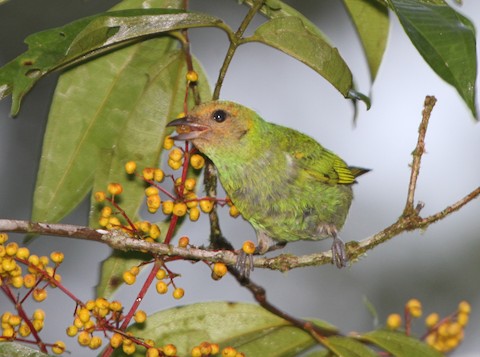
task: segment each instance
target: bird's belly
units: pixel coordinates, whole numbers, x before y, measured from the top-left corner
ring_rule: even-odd
[[[352,198],[352,191],[350,186],[333,186],[297,189],[289,189],[283,186],[284,194],[274,193],[268,194],[267,188],[261,193],[252,194],[241,190],[229,193],[233,201],[246,220],[250,222],[257,232],[262,231],[274,240],[281,241],[312,240],[318,240],[331,236],[332,230],[338,230],[343,226]]]

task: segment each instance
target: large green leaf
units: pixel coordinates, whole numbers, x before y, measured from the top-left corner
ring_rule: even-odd
[[[297,59],[310,67],[326,79],[338,90],[346,97],[353,88],[352,74],[337,49],[333,47],[320,36],[308,29],[300,18],[292,16],[275,18],[268,21],[264,24],[257,28],[253,36],[247,39],[249,41],[255,41],[263,43],[273,47]]]
[[[48,355],[40,352],[37,350],[30,348],[32,347],[25,346],[15,342],[0,342],[0,357],[48,357]]]
[[[361,340],[369,342],[381,348],[396,357],[441,357],[444,355],[433,348],[415,338],[407,336],[403,333],[394,331],[382,330],[377,330],[361,335]]]
[[[474,117],[477,117],[476,102],[476,86],[477,66],[475,30],[473,24],[467,19],[453,9],[444,0],[388,0],[388,2],[397,15],[408,36],[419,52],[434,71],[443,79],[456,89],[471,111]]]
[[[303,330],[293,327],[286,321],[256,305],[243,303],[209,302],[170,309],[150,315],[145,324],[134,325],[128,329],[133,335],[152,340],[161,345],[172,342],[177,348],[177,356],[189,356],[192,348],[204,341],[218,343],[221,348],[231,346],[251,357],[259,357],[296,356],[315,344],[313,338]],[[138,350],[134,356],[144,356],[144,351]],[[121,356],[121,351],[117,350],[114,356]]]
[[[0,68],[0,100],[12,93],[12,115],[16,115],[19,110],[22,98],[40,78],[52,71],[72,65],[119,46],[150,36],[185,28],[215,26],[222,28],[227,32],[232,31],[222,21],[213,16],[195,13],[187,13],[172,9],[142,8],[144,2],[138,1],[135,6],[127,7],[123,2],[113,11],[78,20],[65,26],[40,32],[27,37],[25,41],[29,47],[27,52]],[[127,8],[131,10],[121,10]]]
[[[92,188],[105,190],[107,182],[121,182],[126,190],[121,206],[133,219],[140,204],[143,186],[141,182],[127,179],[122,166],[127,160],[137,160],[139,167],[156,166],[160,155],[166,122],[182,110],[185,87],[184,75],[186,71],[183,52],[177,49],[176,40],[169,37],[148,40],[113,52],[70,70],[62,75],[57,86],[48,121],[34,197],[33,219],[39,221],[58,221],[74,208]],[[147,3],[140,0],[131,0],[121,4],[125,6],[139,6],[143,3],[152,5],[164,4],[165,0],[151,0]],[[208,84],[202,74],[200,87],[205,98],[209,96]]]
[[[358,33],[367,58],[372,81],[373,82],[376,77],[379,68],[384,54],[387,42],[389,27],[388,8],[380,3],[376,0],[343,0],[344,3],[350,15]]]

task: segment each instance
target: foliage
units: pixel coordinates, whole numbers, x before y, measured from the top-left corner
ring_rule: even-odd
[[[54,71],[63,70],[52,102],[35,191],[33,221],[58,222],[76,207],[88,193],[92,192],[90,225],[114,231],[119,229],[137,239],[170,243],[178,226],[188,214],[192,222],[200,211],[210,215],[215,203],[232,205],[229,201],[197,196],[186,185],[187,180],[195,180],[202,165],[195,166],[191,161],[196,152],[188,146],[171,149],[165,128],[169,119],[212,97],[211,90],[201,66],[191,53],[187,29],[213,26],[226,33],[230,46],[213,93],[213,98],[218,98],[230,61],[238,47],[254,42],[270,46],[302,62],[324,78],[346,98],[363,100],[370,107],[370,99],[356,91],[351,71],[339,52],[317,26],[300,13],[280,0],[242,1],[250,10],[236,32],[219,18],[206,14],[188,12],[181,0],[124,0],[110,11],[75,21],[67,25],[33,34],[26,39],[27,51],[0,69],[0,99],[12,95],[11,115],[18,114],[24,97],[41,78]],[[201,355],[215,354],[211,348],[233,348],[248,355],[290,356],[309,350],[320,343],[325,350],[311,352],[309,356],[370,356],[381,350],[396,356],[436,356],[448,351],[427,336],[440,336],[442,321],[430,327],[423,339],[412,337],[409,333],[381,329],[363,334],[344,336],[335,328],[321,321],[302,321],[294,325],[287,315],[273,314],[256,305],[216,302],[193,305],[152,314],[146,321],[133,324],[141,299],[157,279],[156,291],[163,295],[172,286],[175,299],[183,297],[183,289],[175,286],[177,275],[167,267],[167,263],[178,258],[117,251],[103,265],[102,277],[97,290],[100,299],[111,297],[120,284],[134,284],[140,268],[150,266],[149,275],[140,291],[138,301],[122,316],[113,301],[97,300],[93,303],[79,301],[58,281],[57,262],[53,272],[8,249],[2,264],[2,290],[18,308],[19,317],[34,334],[34,342],[46,353],[46,347],[36,333],[33,321],[22,308],[22,302],[13,294],[15,263],[35,272],[35,286],[26,287],[25,299],[41,286],[59,288],[76,301],[75,319],[86,318],[79,326],[78,339],[90,338],[84,345],[92,347],[91,339],[95,330],[107,331],[111,340],[103,355],[120,354],[120,349],[112,350],[122,344],[124,353],[171,355],[184,355],[205,348]],[[342,0],[359,35],[369,66],[371,81],[375,80],[387,43],[390,15],[398,17],[407,35],[428,64],[439,76],[455,88],[473,115],[477,117],[475,97],[477,68],[474,28],[470,21],[458,13],[443,0]],[[168,150],[173,188],[170,192],[161,185],[163,178],[150,177],[148,170],[154,170],[164,150]],[[146,196],[150,202],[158,202],[156,209],[148,209],[153,213],[161,208],[167,219],[162,223],[141,222],[138,211]],[[259,11],[268,19],[250,36],[243,35],[251,19]],[[143,171],[136,179],[123,171],[124,164],[132,159]],[[14,355],[26,355],[16,344],[2,343],[0,351]],[[7,334],[3,325],[3,339],[11,340],[18,336],[17,325],[5,323],[12,335]],[[227,268],[210,263],[213,278],[220,279]],[[156,190],[152,195],[145,192],[145,183]],[[109,186],[109,196],[101,192],[111,182],[119,186]],[[184,240],[180,248],[196,248]],[[63,352],[60,343],[47,346]],[[175,150],[180,150],[181,158],[173,159]],[[120,334],[118,346],[111,341]],[[447,321],[457,323],[457,314]],[[115,214],[101,207],[112,207]],[[459,339],[463,328],[454,337]],[[127,350],[133,345],[140,349]],[[410,321],[404,326],[408,332]]]

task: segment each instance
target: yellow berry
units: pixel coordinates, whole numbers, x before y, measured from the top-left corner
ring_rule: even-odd
[[[56,341],[52,347],[52,352],[56,354],[62,354],[65,352],[66,348],[66,346],[64,342],[62,341]]]
[[[186,77],[187,81],[190,82],[197,82],[198,80],[198,73],[196,71],[192,70],[191,70],[187,72]]]
[[[102,344],[102,339],[98,336],[93,336],[89,344],[89,348],[93,350],[98,349]]]
[[[199,346],[196,346],[192,348],[190,355],[192,357],[202,357],[202,353]]]
[[[147,349],[146,353],[146,357],[156,357],[160,356],[160,353],[158,349],[153,347],[151,347]]]
[[[66,330],[66,334],[71,337],[74,337],[78,332],[78,328],[74,325],[70,325]]]
[[[107,217],[100,217],[98,222],[101,227],[106,227],[109,223],[109,218]]]
[[[146,321],[147,316],[145,311],[141,310],[137,310],[135,313],[134,318],[135,322],[140,323],[142,323]]]
[[[436,313],[432,313],[428,315],[425,320],[425,325],[429,328],[433,327],[434,326],[438,323],[439,319],[439,315]]]
[[[398,314],[390,314],[387,318],[386,324],[389,329],[394,330],[398,329],[401,325],[402,323],[402,319],[400,315]]]
[[[462,326],[466,326],[468,324],[469,318],[469,314],[460,312],[457,316],[457,322]]]
[[[116,312],[120,312],[123,308],[123,306],[121,302],[116,300],[111,302],[110,301],[109,308],[110,310]]]
[[[180,288],[176,288],[173,293],[173,297],[178,300],[179,299],[183,298],[184,294],[184,289]]]
[[[471,308],[470,304],[466,301],[461,301],[458,306],[458,310],[459,312],[469,314],[471,312]]]
[[[145,189],[145,194],[147,197],[152,196],[158,196],[159,194],[159,189],[157,187],[153,186],[150,186]]]
[[[218,354],[219,352],[219,345],[216,343],[212,343],[210,344],[211,350],[211,354],[214,355]]]
[[[20,316],[12,314],[11,314],[8,319],[8,324],[13,327],[20,325],[21,321],[22,321],[20,317]]]
[[[162,169],[158,168],[157,167],[154,171],[154,180],[158,182],[162,182],[164,178],[164,173]]]
[[[136,348],[135,344],[131,344],[125,345],[127,344],[123,344],[122,347],[123,352],[128,355],[131,355],[135,353]]]
[[[184,216],[187,212],[187,206],[185,203],[181,202],[178,202],[174,204],[173,209],[173,214],[180,217]]]
[[[110,206],[107,206],[103,207],[100,213],[101,217],[103,217],[107,218],[111,216],[112,212],[112,208]]]
[[[3,337],[7,338],[11,338],[15,336],[15,330],[11,327],[7,326],[3,328],[3,332],[2,333]]]
[[[156,274],[156,279],[161,280],[165,278],[167,273],[166,272],[165,270],[161,269],[159,269]]]
[[[132,285],[134,284],[136,280],[136,276],[129,271],[125,271],[122,276],[124,281],[127,285]]]
[[[195,169],[201,169],[205,164],[205,160],[203,156],[198,154],[195,154],[191,156],[190,161],[190,165]]]
[[[173,148],[169,153],[169,159],[176,162],[181,161],[184,155],[182,150],[178,148]]]
[[[166,215],[170,215],[173,211],[174,204],[173,201],[167,200],[162,203],[162,212]]]
[[[4,244],[8,239],[8,234],[6,233],[0,233],[0,244]]]
[[[63,262],[64,258],[64,253],[57,251],[50,253],[50,258],[55,264],[59,264]]]
[[[169,150],[173,147],[174,143],[174,141],[170,136],[166,136],[164,140],[163,147],[165,150]]]
[[[106,197],[105,192],[101,191],[98,191],[94,193],[94,200],[97,202],[102,202],[104,201]]]
[[[3,258],[1,262],[1,268],[6,272],[11,272],[15,270],[17,266],[16,261],[12,258]]]
[[[30,252],[28,248],[24,247],[21,247],[17,250],[16,255],[17,258],[27,260],[30,254]]]
[[[104,309],[108,309],[108,308],[110,304],[107,299],[103,298],[104,297],[100,297],[95,300],[95,305],[97,308]]]
[[[182,166],[182,162],[180,161],[176,161],[169,159],[167,163],[169,164],[167,165],[173,169],[173,170],[177,170]]]
[[[47,297],[47,291],[44,289],[37,288],[33,290],[32,296],[35,301],[39,302],[44,301]]]
[[[145,233],[149,232],[149,231],[151,227],[151,223],[147,221],[143,221],[138,224],[138,228],[141,232]]]
[[[77,315],[80,320],[83,323],[85,323],[90,320],[91,314],[90,316],[90,311],[85,308],[81,308],[77,311]]]
[[[189,219],[193,222],[197,221],[199,219],[200,215],[200,210],[196,207],[191,207],[189,211]]]
[[[248,240],[244,242],[242,246],[242,250],[247,254],[252,254],[254,253],[256,248],[254,242],[249,240]]]
[[[156,284],[156,289],[159,294],[165,294],[168,290],[168,285],[163,281],[158,281]]]
[[[196,194],[193,192],[187,192],[184,196],[186,202],[185,202],[188,208],[193,208],[198,206],[198,203]]]
[[[148,233],[149,233],[149,235],[152,239],[156,239],[161,235],[161,231],[158,225],[154,224],[152,224],[152,225]]]
[[[183,236],[179,239],[178,244],[178,246],[182,248],[184,248],[188,246],[189,242],[189,238],[187,236]]]
[[[215,203],[211,200],[202,200],[200,201],[199,202],[200,208],[204,213],[208,213],[212,211],[214,204]]]
[[[128,161],[125,165],[125,170],[127,174],[133,174],[136,170],[136,168],[137,166],[135,161]]]
[[[17,243],[15,242],[9,242],[5,247],[5,251],[8,256],[15,256],[19,248]]]
[[[29,326],[25,323],[21,325],[18,330],[19,334],[23,337],[26,337],[30,335],[31,334],[31,330]]]
[[[216,262],[213,267],[213,272],[217,277],[221,277],[225,276],[228,271],[228,270],[225,264],[220,262]]]
[[[15,276],[11,277],[11,283],[13,287],[18,289],[22,287],[24,283],[23,282],[23,276],[21,275],[17,275],[19,276]]]
[[[232,347],[227,347],[222,350],[222,357],[235,357],[237,353],[237,351]]]
[[[118,347],[122,344],[123,340],[123,336],[122,335],[118,333],[114,333],[110,339],[110,344],[113,348],[117,348]]]
[[[109,183],[107,187],[107,191],[112,195],[118,195],[122,193],[123,192],[123,188],[121,184],[119,183]]]
[[[84,327],[83,321],[82,323],[78,317],[75,317],[74,320],[73,325],[79,329]]]
[[[240,214],[240,213],[236,206],[232,205],[231,207],[230,205],[229,212],[230,216],[234,218],[238,217]]]
[[[193,178],[187,178],[184,183],[184,186],[186,190],[190,191],[194,190],[196,184],[196,180]]]
[[[406,307],[407,311],[411,314],[412,317],[417,318],[421,316],[422,314],[422,306],[420,301],[416,299],[411,299],[407,302]]]
[[[203,342],[199,345],[202,355],[211,355],[212,353],[212,348],[210,343],[208,342]]]
[[[144,168],[142,171],[142,175],[145,180],[149,181],[153,180],[154,176],[155,169],[153,168]]]
[[[177,353],[177,349],[175,345],[171,344],[168,344],[163,347],[163,351],[166,356],[175,356]]]
[[[82,331],[78,334],[77,339],[78,343],[83,346],[88,346],[92,338],[91,334],[89,332],[85,331]]]
[[[108,221],[108,225],[113,226],[111,227],[116,227],[121,226],[121,223],[119,219],[117,218],[119,217],[112,217],[114,216],[110,217]]]

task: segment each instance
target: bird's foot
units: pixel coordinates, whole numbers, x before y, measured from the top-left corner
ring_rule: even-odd
[[[338,268],[342,268],[347,266],[348,259],[347,256],[344,243],[338,236],[334,235],[333,237],[333,241],[331,249],[332,251],[332,264],[335,264]]]
[[[253,254],[248,254],[242,249],[241,249],[238,254],[237,259],[235,266],[236,270],[238,271],[241,276],[248,279],[252,270],[254,270],[253,259]]]

